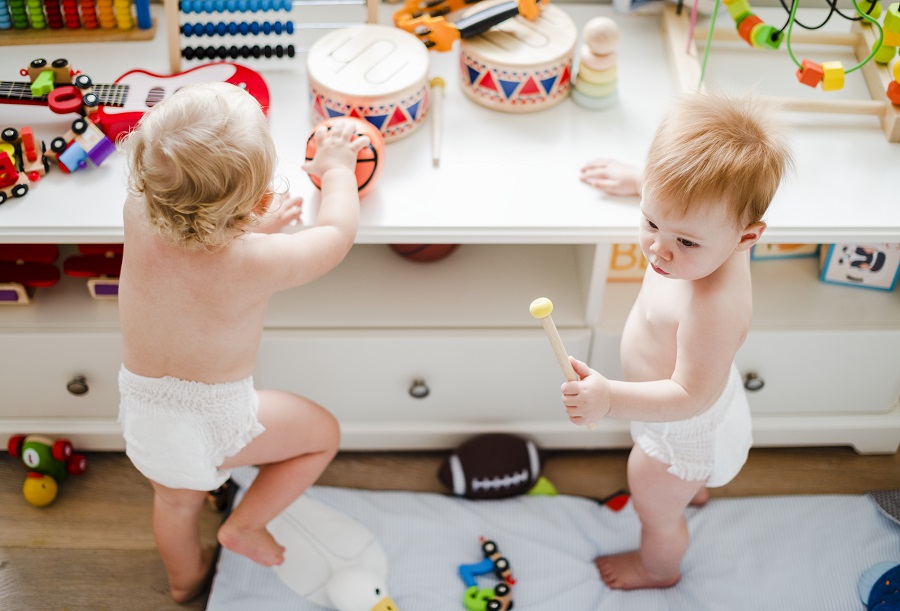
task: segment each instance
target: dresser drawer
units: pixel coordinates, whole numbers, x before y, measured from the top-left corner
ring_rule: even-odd
[[[461,422],[468,423],[502,423],[533,420],[565,421],[559,389],[564,379],[544,331],[515,330],[503,331],[485,330],[433,331],[392,330],[385,331],[271,331],[264,333],[258,362],[257,387],[291,390],[316,401],[334,413],[343,423],[410,424]],[[588,352],[590,330],[559,331],[569,353],[583,360]]]
[[[751,332],[737,356],[736,362],[742,374],[755,373],[763,384],[761,390],[747,392],[752,412],[760,414],[829,414],[884,413],[896,406],[900,392],[900,331],[757,331]]]
[[[0,334],[0,344],[3,350],[3,364],[0,368],[0,386],[3,396],[0,406],[0,418],[32,419],[37,418],[105,418],[117,416],[119,399],[117,380],[121,359],[121,335],[114,331],[93,331],[13,332]]]
[[[779,415],[885,413],[896,406],[900,392],[900,331],[817,331],[751,331],[735,360],[741,375],[754,374],[760,389],[746,392],[753,414]],[[597,332],[593,342],[591,366],[610,378],[621,379],[622,372],[619,360],[619,335]]]

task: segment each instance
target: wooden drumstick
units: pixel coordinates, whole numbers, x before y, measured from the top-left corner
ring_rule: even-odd
[[[567,381],[576,381],[580,380],[579,375],[574,371],[560,336],[551,316],[553,305],[549,299],[545,298],[538,298],[533,301],[530,306],[530,312],[533,317],[540,320],[549,340],[558,362]],[[597,424],[592,422],[587,425],[589,429],[594,429]]]
[[[434,167],[439,167],[442,129],[442,107],[445,82],[441,77],[435,77],[430,80],[430,87],[432,94],[431,107],[432,117],[431,121],[432,125],[432,145],[433,163]]]

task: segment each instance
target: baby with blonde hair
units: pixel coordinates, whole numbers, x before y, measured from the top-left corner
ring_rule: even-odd
[[[124,256],[119,287],[119,307],[124,359],[119,376],[121,422],[128,457],[154,488],[153,533],[167,572],[171,596],[180,603],[200,595],[211,574],[212,553],[201,544],[199,521],[206,494],[226,482],[233,467],[259,465],[259,473],[240,503],[221,526],[217,536],[220,545],[266,566],[283,563],[284,550],[266,529],[266,524],[313,484],[338,451],[340,434],[337,420],[320,405],[289,392],[255,389],[252,378],[268,299],[275,292],[312,281],[338,265],[353,245],[359,222],[359,202],[355,173],[357,154],[368,142],[348,121],[315,131],[317,154],[303,168],[321,178],[321,205],[315,226],[291,233],[280,231],[300,220],[302,200],[274,192],[272,184],[277,159],[266,119],[257,101],[241,88],[223,82],[186,87],[152,108],[122,144],[128,158],[129,191],[124,207]]]
[[[767,228],[763,217],[792,160],[783,129],[772,117],[772,110],[753,98],[699,93],[680,97],[660,126],[650,146],[643,176],[634,168],[614,160],[597,160],[582,168],[582,181],[613,195],[642,195],[639,243],[648,265],[639,293],[625,324],[619,350],[625,381],[610,380],[570,356],[579,380],[562,384],[562,400],[572,421],[578,424],[591,423],[607,416],[630,420],[634,445],[626,467],[631,497],[641,524],[639,549],[595,559],[601,579],[611,588],[628,589],[671,586],[681,578],[680,564],[690,541],[684,510],[689,503],[703,504],[708,497],[707,487],[724,486],[740,472],[752,444],[750,412],[734,359],[748,332],[753,312],[749,253]]]

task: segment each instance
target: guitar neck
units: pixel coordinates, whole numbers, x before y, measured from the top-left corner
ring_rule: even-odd
[[[30,83],[0,81],[0,103],[5,102],[40,104],[48,104],[48,95],[35,96],[31,91]],[[92,92],[97,94],[101,105],[106,106],[120,107],[124,106],[128,93],[128,85],[120,84],[107,85],[103,84],[93,85]],[[57,84],[57,86],[64,86],[68,84]]]

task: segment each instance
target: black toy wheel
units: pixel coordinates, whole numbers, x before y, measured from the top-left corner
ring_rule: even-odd
[[[28,184],[17,184],[12,189],[12,195],[17,198],[22,197],[27,194],[28,190]]]
[[[87,107],[94,107],[98,106],[100,102],[97,94],[93,93],[89,93],[83,96],[82,101],[83,105]]]
[[[83,119],[76,119],[72,124],[72,131],[76,134],[82,134],[86,132],[88,128],[87,120]]]
[[[485,555],[489,556],[497,552],[498,550],[496,543],[491,540],[486,540],[482,545],[482,549]]]
[[[495,572],[499,575],[505,571],[509,570],[510,566],[508,560],[504,557],[500,557],[494,562]]]
[[[48,63],[46,59],[40,58],[41,59],[36,59],[31,62],[29,66],[34,69],[40,69],[45,67]]]
[[[66,150],[67,146],[67,141],[62,137],[56,137],[51,141],[50,146],[50,150],[58,155]]]
[[[77,76],[74,81],[75,86],[80,89],[87,89],[93,85],[91,77],[87,75],[82,74]]]
[[[52,62],[52,67],[55,68],[63,68],[68,66],[69,64],[68,60],[64,58],[59,58],[61,59],[57,59]]]
[[[0,139],[5,142],[10,143],[15,142],[19,137],[19,133],[16,129],[12,128],[4,128],[0,134]]]
[[[0,191],[0,205],[1,205],[6,202],[8,198],[7,194],[3,191]]]
[[[486,607],[485,606],[486,611],[500,611],[502,608],[502,603],[495,599],[491,599],[493,600],[488,601]]]
[[[503,597],[509,594],[510,588],[508,584],[504,583],[498,583],[494,589],[495,595],[499,597]]]

